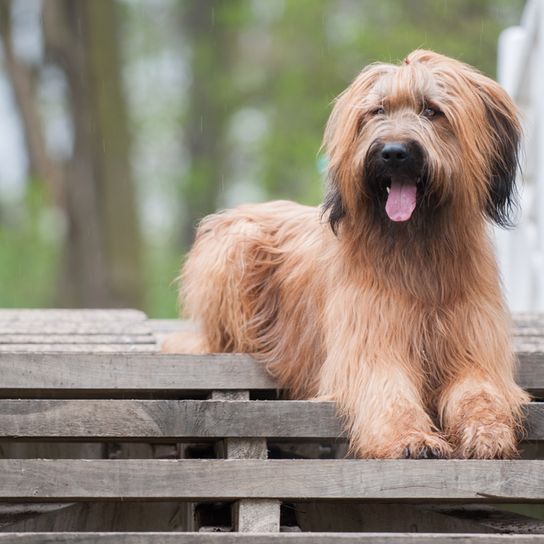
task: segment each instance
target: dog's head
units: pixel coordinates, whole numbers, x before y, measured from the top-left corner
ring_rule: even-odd
[[[323,145],[329,159],[329,189],[323,206],[334,232],[344,220],[356,225],[364,216],[383,223],[404,222],[424,226],[434,214],[455,213],[457,218],[486,217],[503,226],[508,225],[514,201],[514,187],[518,162],[520,127],[515,106],[505,91],[496,83],[466,64],[429,51],[417,50],[410,54],[401,65],[375,64],[364,69],[350,86],[337,98],[326,128]]]

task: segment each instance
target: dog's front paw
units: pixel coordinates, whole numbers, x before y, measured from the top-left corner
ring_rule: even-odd
[[[414,433],[401,442],[400,446],[402,449],[399,454],[394,457],[417,459],[440,459],[452,457],[452,448],[440,435],[432,433]]]
[[[509,459],[517,456],[517,441],[515,429],[509,425],[501,422],[483,423],[480,421],[472,421],[461,428],[454,440],[456,446],[454,456],[460,458],[489,459]]]
[[[376,441],[374,444],[364,444],[358,448],[352,443],[352,453],[361,458],[396,459],[438,459],[451,457],[452,453],[452,448],[439,434],[430,432],[416,431],[404,434],[389,442]]]

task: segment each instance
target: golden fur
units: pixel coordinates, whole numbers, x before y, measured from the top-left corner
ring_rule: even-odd
[[[362,457],[422,457],[501,458],[514,456],[523,403],[528,397],[514,382],[514,359],[510,338],[510,322],[501,293],[496,263],[488,233],[487,218],[505,224],[512,195],[520,131],[515,108],[506,93],[495,83],[467,65],[428,51],[413,51],[400,66],[378,64],[367,67],[337,99],[325,132],[324,145],[329,161],[329,192],[321,210],[284,201],[242,206],[204,218],[182,273],[180,298],[188,315],[201,325],[200,336],[175,336],[166,341],[165,352],[253,352],[294,398],[334,399],[348,429],[353,454]],[[398,224],[388,219],[383,210],[385,194],[371,160],[374,145],[392,140],[416,142],[424,152],[425,183],[412,219]]]

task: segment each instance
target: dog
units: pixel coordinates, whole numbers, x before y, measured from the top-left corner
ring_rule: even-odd
[[[322,207],[312,208],[285,201],[242,206],[204,218],[181,274],[180,299],[188,315],[200,325],[200,333],[173,336],[166,342],[165,352],[249,352],[262,361],[293,398],[333,400],[349,434],[352,455],[363,458],[510,458],[516,455],[526,395],[514,381],[515,363],[510,336],[511,323],[501,292],[499,275],[489,234],[489,221],[507,227],[515,204],[515,184],[521,128],[514,103],[498,84],[463,62],[427,50],[415,50],[399,64],[371,64],[336,99],[325,130],[323,148],[328,159],[328,189]]]

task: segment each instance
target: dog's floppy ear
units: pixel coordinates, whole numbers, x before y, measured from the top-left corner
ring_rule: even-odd
[[[323,215],[328,214],[327,218],[330,226],[334,234],[338,236],[338,226],[346,214],[346,212],[340,192],[335,183],[331,180],[323,203],[322,212]],[[329,171],[329,177],[331,174]]]
[[[327,182],[328,186],[322,210],[324,215],[328,213],[328,221],[334,234],[338,235],[338,226],[346,215],[346,200],[350,198],[350,183],[352,176],[352,156],[359,129],[360,112],[358,111],[354,87],[356,82],[353,82],[348,88],[335,99],[334,106],[326,125],[322,147],[326,154],[327,162]]]
[[[333,231],[336,235],[340,223],[347,216],[353,216],[356,212],[360,189],[358,182],[358,168],[361,166],[356,164],[356,156],[358,137],[362,128],[362,115],[365,105],[365,99],[378,78],[387,70],[391,70],[391,66],[380,64],[374,64],[364,69],[343,93],[337,97],[326,127],[322,147],[327,157],[328,165],[328,190],[323,205],[323,214],[328,213],[328,220]]]
[[[489,218],[501,227],[509,227],[513,225],[513,220],[512,216],[517,207],[516,179],[519,165],[519,151],[521,135],[521,127],[519,122],[517,108],[506,92],[496,83],[489,80],[480,85],[479,89],[486,109],[486,115],[490,131],[491,147],[491,153],[489,169],[489,185],[488,200],[486,204],[486,212]]]

